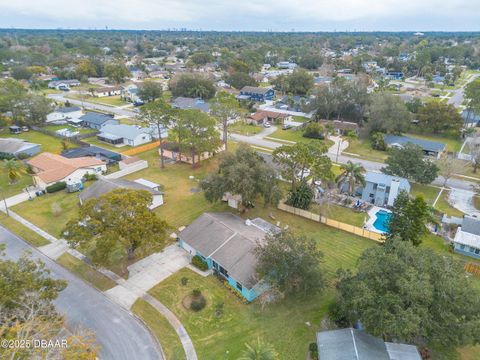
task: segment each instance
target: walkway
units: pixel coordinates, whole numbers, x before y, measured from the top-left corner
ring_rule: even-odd
[[[452,188],[449,196],[449,200],[452,206],[459,210],[468,215],[474,215],[480,218],[480,211],[476,209],[473,203],[473,196],[476,194],[472,191]]]

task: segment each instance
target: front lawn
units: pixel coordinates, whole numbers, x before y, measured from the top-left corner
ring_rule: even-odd
[[[26,187],[33,184],[32,177],[24,171],[23,171],[19,180],[15,183],[11,184],[8,177],[8,171],[4,168],[3,164],[3,160],[0,160],[0,200],[3,200],[3,197],[7,198],[14,195],[21,193]]]
[[[7,216],[4,212],[0,212],[0,224],[4,227],[8,229],[8,230],[22,238],[32,245],[37,247],[49,244],[49,241],[39,235],[31,230],[12,218]]]
[[[388,153],[385,151],[381,151],[372,149],[370,140],[366,139],[348,139],[349,145],[345,151],[345,153],[349,153],[359,155],[359,159],[369,160],[383,163],[388,157]]]
[[[228,130],[233,133],[249,136],[257,134],[262,131],[262,127],[257,125],[248,124],[242,121],[238,121],[233,124],[228,126]]]
[[[411,183],[411,195],[415,197],[418,196],[422,196],[427,203],[431,205],[432,205],[438,195],[440,189],[436,187],[428,185],[424,185],[416,183]]]
[[[60,237],[63,230],[68,221],[75,217],[78,212],[78,203],[79,205],[78,193],[68,193],[64,191],[60,191],[55,193],[49,194],[34,198],[32,201],[27,201],[16,205],[12,207],[12,210],[18,214],[50,234],[56,237]],[[58,204],[60,210],[59,214],[54,214],[52,207],[57,206],[53,204]]]
[[[58,263],[78,276],[88,282],[101,291],[105,291],[114,287],[116,284],[115,282],[104,275],[97,271],[92,267],[68,253],[64,253],[56,260]]]
[[[37,131],[31,130],[17,135],[9,133],[5,128],[0,133],[0,137],[5,138],[19,138],[29,142],[36,143],[41,145],[41,151],[54,153],[59,155],[63,149],[61,142],[62,142],[62,139],[52,136],[41,133]]]
[[[83,96],[78,94],[74,94],[66,96],[73,99],[82,100],[86,102],[87,102],[100,104],[110,106],[115,106],[113,107],[128,105],[129,103],[121,99],[120,95],[105,97],[95,97],[88,95]]]
[[[170,324],[154,307],[144,300],[140,298],[132,306],[131,311],[137,316],[144,321],[157,339],[161,346],[168,360],[181,360],[185,359],[185,354],[181,343],[175,329]]]
[[[328,139],[322,140],[303,137],[303,129],[297,129],[299,130],[291,129],[286,130],[280,129],[268,136],[268,140],[273,140],[277,139],[295,142],[323,142],[328,148],[334,144],[334,142]],[[286,142],[278,141],[284,143]]]
[[[448,197],[450,192],[448,191],[443,191],[436,204],[435,207],[437,210],[449,216],[461,217],[465,216],[463,212],[455,208],[448,203]]]

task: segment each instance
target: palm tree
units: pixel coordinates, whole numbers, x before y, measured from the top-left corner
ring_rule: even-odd
[[[20,179],[23,172],[23,169],[21,163],[14,159],[5,159],[3,165],[6,170],[7,170],[10,183],[10,184],[14,184],[15,183]]]
[[[346,182],[348,183],[348,191],[349,195],[353,195],[355,188],[357,184],[365,185],[365,179],[363,174],[365,171],[364,167],[359,163],[354,163],[349,161],[341,166],[342,173],[337,177],[337,183],[341,183]]]
[[[278,358],[277,354],[271,345],[263,342],[258,339],[257,338],[257,342],[253,345],[245,344],[246,348],[243,353],[239,360],[274,360]]]

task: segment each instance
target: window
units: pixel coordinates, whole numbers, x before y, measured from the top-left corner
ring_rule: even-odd
[[[236,286],[239,291],[242,291],[242,285],[238,282],[236,282]]]
[[[475,248],[473,247],[469,247],[469,251],[472,252],[474,252]]]
[[[480,254],[480,249],[475,249],[475,254],[478,254],[476,255]]]
[[[465,245],[461,244],[463,245],[460,245],[460,249],[463,250],[465,249]]]
[[[226,269],[225,269],[221,266],[219,266],[219,270],[220,274],[221,274],[225,277],[228,277],[228,273]]]

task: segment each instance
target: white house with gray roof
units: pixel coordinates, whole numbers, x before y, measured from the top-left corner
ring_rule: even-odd
[[[399,193],[403,190],[410,192],[411,188],[410,184],[407,179],[376,172],[369,171],[365,175],[365,186],[359,189],[362,200],[380,207],[387,206],[392,206]]]
[[[101,133],[96,136],[101,141],[111,144],[115,145],[119,145],[138,146],[152,141],[152,130],[149,128],[145,128],[137,126],[131,125],[117,124],[119,125],[106,125],[100,128]]]
[[[83,114],[82,109],[79,107],[60,107],[51,113],[47,115],[47,119],[46,122],[65,122],[69,120],[75,119],[79,119]]]
[[[386,342],[363,331],[351,328],[317,332],[317,342],[319,359],[324,360],[420,360],[422,359],[416,347],[417,346],[398,343]]]
[[[231,286],[248,301],[252,301],[262,293],[268,286],[256,277],[256,271],[257,259],[253,252],[257,242],[261,242],[267,234],[279,232],[281,230],[277,227],[260,218],[245,220],[230,213],[204,213],[178,234],[179,245],[193,256],[197,255],[212,269],[226,280]]]
[[[476,218],[472,216],[465,216],[462,221],[462,225],[458,227],[453,241],[454,247],[454,251],[458,253],[478,259],[480,259],[480,219]]]
[[[31,143],[26,141],[22,139],[14,138],[0,138],[0,155],[18,158],[22,154],[26,156],[31,156],[35,155],[39,153],[41,149],[41,144]]]

